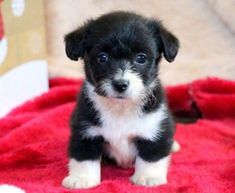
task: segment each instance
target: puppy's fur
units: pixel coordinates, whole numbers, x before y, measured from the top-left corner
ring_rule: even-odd
[[[151,186],[162,184],[167,182],[167,170],[173,145],[174,125],[166,103],[164,93],[158,77],[158,72],[159,62],[162,56],[168,61],[172,62],[177,54],[179,44],[177,38],[164,28],[160,22],[155,20],[149,19],[133,13],[125,12],[113,12],[108,14],[103,15],[97,19],[89,21],[74,31],[66,35],[65,39],[67,56],[73,60],[83,59],[85,64],[85,69],[86,79],[80,94],[77,105],[73,113],[71,120],[71,135],[69,149],[69,174],[62,182],[63,186],[70,188],[88,188],[99,184],[101,180],[100,177],[100,161],[102,156],[112,158],[119,166],[126,167],[135,166],[135,172],[130,179],[135,184]]]

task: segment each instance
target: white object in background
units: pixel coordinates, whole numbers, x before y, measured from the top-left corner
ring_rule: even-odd
[[[18,17],[22,16],[25,9],[25,0],[12,0],[12,4],[11,5],[12,11],[14,15],[14,16]]]
[[[0,77],[0,117],[4,116],[11,110],[15,107],[32,98],[43,93],[44,92],[48,91],[48,81],[47,64],[45,60],[35,60],[24,64],[22,64],[8,72]]]
[[[8,48],[7,40],[4,36],[0,41],[0,66],[2,64],[6,57]]]
[[[3,184],[4,185],[0,185],[0,193],[25,193],[25,191],[15,186],[11,185]]]

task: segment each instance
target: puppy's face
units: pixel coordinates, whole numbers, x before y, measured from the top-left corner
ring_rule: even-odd
[[[162,55],[170,62],[174,60],[178,50],[178,40],[157,21],[147,19],[133,13],[121,12],[113,12],[115,13],[106,14],[95,20],[91,20],[80,28],[66,35],[65,39],[67,56],[73,60],[84,59],[85,65],[85,71],[87,79],[95,88],[95,92],[100,95],[106,97],[137,100],[143,98],[144,94],[153,86],[157,79],[158,69],[158,64]]]

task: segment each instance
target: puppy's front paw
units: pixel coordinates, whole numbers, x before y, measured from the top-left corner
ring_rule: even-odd
[[[142,175],[138,174],[134,174],[130,179],[132,183],[139,185],[148,186],[155,186],[165,184],[167,183],[167,179],[165,177],[155,176]]]
[[[70,159],[69,164],[69,175],[63,179],[65,180],[62,181],[62,185],[67,188],[75,189],[79,189],[79,188],[83,189],[93,187],[99,184],[100,184],[101,179],[100,176],[100,161],[98,160],[93,161],[91,160],[82,161],[78,161],[74,159]]]
[[[96,186],[100,184],[100,181],[97,179],[92,178],[87,176],[80,176],[82,177],[77,176],[75,177],[71,176],[67,176],[67,178],[66,176],[62,182],[62,185],[67,188],[74,189],[81,189],[90,188]]]

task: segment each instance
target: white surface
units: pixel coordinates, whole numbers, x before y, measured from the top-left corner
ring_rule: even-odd
[[[34,97],[48,90],[48,80],[47,65],[46,61],[42,60],[36,60],[21,65],[15,68],[4,75],[0,77],[0,117],[6,115],[13,108]]]
[[[7,39],[5,37],[1,40],[0,41],[0,66],[2,64],[6,57],[8,48]]]
[[[23,15],[25,8],[25,0],[12,0],[11,9],[12,7],[12,13],[15,15],[13,16],[19,17]]]
[[[25,191],[15,186],[11,185],[3,184],[5,185],[0,185],[0,193],[25,193]]]

